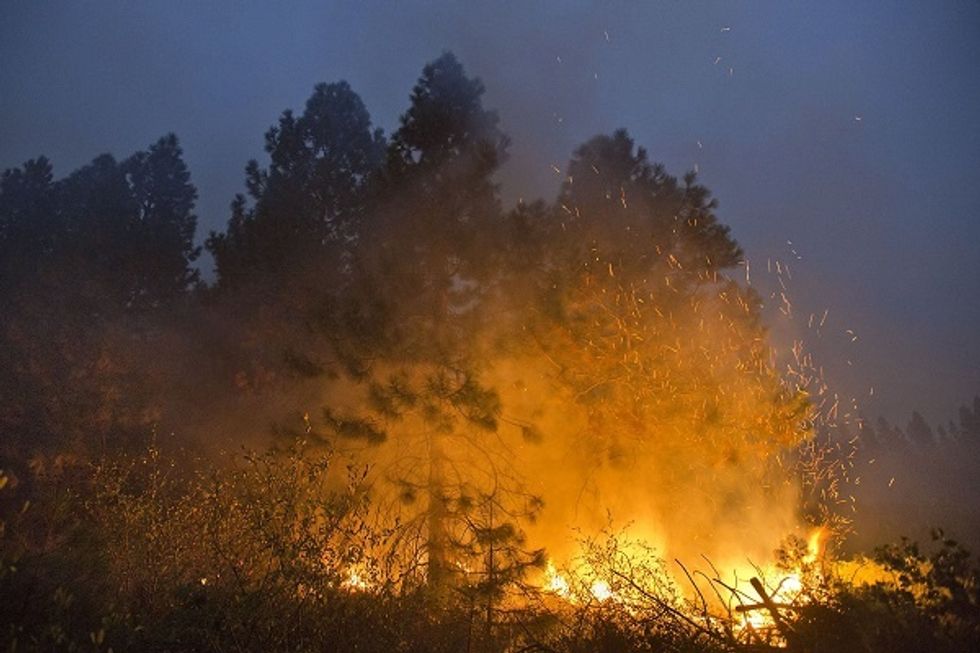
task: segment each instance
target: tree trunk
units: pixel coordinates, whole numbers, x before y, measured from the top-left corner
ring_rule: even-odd
[[[428,585],[434,597],[438,599],[444,597],[448,585],[450,573],[448,555],[448,537],[446,529],[447,516],[445,467],[446,461],[442,445],[442,434],[434,433],[429,438],[428,520],[427,547],[428,569]]]

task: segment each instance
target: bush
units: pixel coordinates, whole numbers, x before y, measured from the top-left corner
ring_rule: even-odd
[[[365,473],[353,467],[334,469],[330,457],[309,452],[298,446],[284,453],[244,454],[232,467],[206,474],[187,473],[152,449],[140,457],[119,457],[90,464],[60,460],[35,463],[28,478],[4,489],[0,625],[7,650],[117,650],[176,651],[339,650],[363,651],[435,650],[462,637],[453,620],[426,617],[424,592],[393,567],[399,562],[384,552],[392,531],[380,531],[367,524],[370,505],[361,483]],[[369,588],[356,592],[349,586],[352,568]],[[381,581],[402,578],[397,589]]]
[[[756,651],[782,649],[801,652],[980,651],[980,574],[967,551],[938,532],[930,553],[907,541],[881,548],[872,560],[834,565],[807,560],[805,543],[790,543],[779,555],[782,566],[799,572],[804,590],[781,613],[775,636],[750,636],[736,625],[735,607],[725,603],[723,583],[714,587],[719,603],[692,589],[677,588],[658,553],[617,533],[584,542],[578,569],[569,572],[569,599],[522,584],[485,613],[479,585],[459,584],[436,601],[426,587],[418,533],[386,522],[364,486],[366,471],[298,443],[284,452],[243,453],[225,467],[203,473],[184,469],[152,448],[139,456],[117,456],[90,463],[66,456],[33,459],[0,474],[0,640],[7,651],[404,651],[552,651],[558,653],[602,651]],[[609,600],[599,600],[590,583],[606,580]]]
[[[980,573],[969,553],[958,544],[936,531],[931,553],[922,552],[917,544],[904,539],[899,543],[880,547],[872,559],[864,562],[865,571],[871,569],[871,581],[860,581],[860,568],[854,577],[836,577],[829,579],[820,600],[809,603],[794,622],[793,645],[799,650],[832,650],[844,653],[852,651],[967,652],[980,650]]]

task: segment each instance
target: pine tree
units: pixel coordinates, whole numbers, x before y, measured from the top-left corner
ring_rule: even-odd
[[[140,302],[150,306],[164,304],[185,293],[199,281],[199,272],[192,265],[201,252],[194,242],[197,219],[193,211],[197,196],[196,188],[190,183],[190,173],[182,158],[182,150],[175,135],[170,134],[160,139],[145,152],[139,152],[122,164],[135,202],[140,234],[135,246],[139,262],[137,268]]]
[[[144,429],[152,414],[145,391],[150,370],[135,363],[144,344],[151,350],[153,308],[172,307],[196,282],[193,208],[196,196],[176,138],[170,135],[122,162],[105,153],[61,180],[53,180],[51,165],[43,157],[4,173],[0,187],[0,284],[0,329],[4,407],[0,410],[5,430],[25,440],[26,447],[43,446],[53,440],[77,439],[82,447],[97,442],[103,445],[120,433]]]
[[[205,244],[215,258],[219,287],[229,288],[269,281],[281,284],[336,270],[342,266],[341,258],[358,236],[366,207],[368,186],[383,160],[385,142],[381,130],[372,127],[370,116],[359,97],[346,82],[317,85],[298,118],[288,109],[265,135],[265,147],[270,159],[268,167],[263,169],[255,159],[246,165],[246,184],[252,205],[241,195],[234,200],[228,228],[224,234],[212,233]]]
[[[624,131],[592,139],[576,151],[554,211],[532,218],[542,235],[529,241],[548,243],[530,285],[540,291],[522,310],[528,341],[534,344],[524,355],[542,360],[567,416],[584,414],[584,426],[572,437],[582,454],[586,479],[596,467],[627,468],[638,458],[660,461],[645,477],[660,474],[665,502],[709,485],[720,502],[741,506],[746,476],[760,479],[775,463],[775,454],[797,446],[808,434],[808,404],[803,390],[783,384],[770,362],[756,294],[724,274],[740,261],[741,251],[712,213],[716,204],[690,174],[680,182],[649,162]],[[665,519],[690,520],[664,504]],[[703,524],[706,533],[717,524]]]
[[[497,128],[497,116],[482,107],[483,85],[468,76],[454,56],[447,53],[425,67],[389,148],[387,163],[376,189],[377,198],[354,251],[352,278],[347,303],[334,330],[348,335],[339,347],[341,359],[348,362],[347,372],[362,385],[369,411],[355,405],[344,412],[332,407],[325,412],[325,426],[334,433],[374,441],[387,440],[386,447],[408,453],[392,453],[394,477],[406,502],[414,507],[419,494],[424,498],[415,519],[424,521],[428,584],[437,600],[445,599],[447,588],[465,579],[459,560],[471,560],[486,541],[472,511],[487,502],[474,499],[491,495],[475,480],[500,471],[507,465],[500,453],[488,453],[487,436],[498,430],[502,413],[498,392],[481,379],[489,362],[481,356],[480,338],[487,319],[483,297],[493,270],[484,239],[501,222],[497,190],[491,176],[505,155],[506,138]],[[491,556],[494,579],[504,577],[499,557]],[[517,489],[500,489],[493,494],[496,503]],[[494,525],[493,547],[502,531]]]
[[[959,427],[958,431],[961,439],[968,441],[980,442],[980,396],[974,397],[972,409],[968,406],[961,406],[959,410]]]
[[[918,411],[913,411],[906,430],[910,440],[916,445],[920,447],[928,447],[935,444],[935,439],[933,435],[932,430]]]

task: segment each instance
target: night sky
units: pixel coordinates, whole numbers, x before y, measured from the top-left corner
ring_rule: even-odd
[[[773,326],[778,345],[803,336],[818,350],[830,381],[871,417],[881,413],[902,424],[917,406],[931,423],[947,420],[980,389],[980,9],[978,1],[950,2],[646,2],[642,3],[408,2],[290,3],[108,2],[3,2],[0,10],[0,167],[7,168],[44,153],[62,176],[104,151],[124,158],[169,131],[178,133],[199,192],[199,237],[224,228],[232,195],[243,190],[243,168],[248,158],[262,157],[263,134],[284,108],[301,108],[316,82],[346,79],[363,98],[378,126],[392,132],[422,66],[448,48],[487,86],[486,105],[496,108],[513,141],[510,160],[501,175],[505,199],[553,197],[560,178],[551,167],[564,165],[574,147],[592,135],[624,127],[675,175],[695,167],[720,201],[719,215],[745,248],[755,276],[764,276],[770,258],[791,262],[796,322]],[[805,328],[808,314],[830,312],[821,338]]]

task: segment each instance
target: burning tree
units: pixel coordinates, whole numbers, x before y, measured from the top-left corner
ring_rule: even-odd
[[[785,506],[790,474],[778,469],[781,457],[807,437],[810,427],[806,394],[780,380],[760,317],[760,298],[729,275],[741,261],[741,250],[713,214],[715,203],[690,173],[680,182],[649,161],[623,130],[595,138],[578,149],[567,169],[567,178],[554,208],[524,207],[515,212],[508,275],[498,291],[502,307],[517,302],[514,330],[522,344],[511,369],[523,379],[536,378],[530,400],[548,404],[550,435],[578,449],[582,488],[599,496],[593,510],[621,510],[627,518],[652,517],[651,533],[685,539],[702,536],[703,554],[719,543],[712,533],[744,531],[768,520],[765,498]],[[535,414],[524,392],[505,392],[504,405],[524,404],[527,414]],[[521,258],[533,258],[533,268],[522,267]],[[646,505],[636,508],[638,496]]]
[[[499,393],[483,381],[490,360],[481,343],[488,314],[483,297],[494,273],[481,246],[500,216],[496,188],[490,178],[505,155],[506,139],[497,127],[497,115],[482,108],[480,81],[467,78],[454,56],[446,54],[426,67],[412,94],[412,103],[390,145],[387,164],[378,176],[372,210],[360,228],[352,259],[350,281],[340,307],[331,317],[329,330],[336,334],[334,352],[345,368],[345,375],[328,393],[321,427],[342,440],[384,444],[383,451],[371,453],[409,511],[408,523],[418,528],[424,543],[425,579],[437,601],[445,600],[448,588],[469,577],[477,577],[489,624],[501,589],[541,556],[519,548],[522,536],[516,520],[536,514],[540,502],[522,492],[494,438],[502,416]]]
[[[473,506],[496,506],[485,528],[512,530],[516,543],[523,536],[516,522],[537,516],[546,478],[556,487],[583,487],[600,505],[628,519],[638,516],[617,486],[630,474],[641,477],[641,502],[651,535],[687,537],[768,519],[756,499],[779,495],[779,502],[793,492],[769,475],[783,452],[807,435],[807,406],[803,394],[780,384],[759,317],[759,298],[728,275],[741,262],[741,250],[712,213],[716,203],[691,174],[679,181],[637,149],[624,131],[594,138],[577,150],[555,205],[523,205],[504,215],[492,177],[507,152],[496,114],[482,107],[483,87],[448,53],[424,68],[383,165],[375,168],[380,138],[349,86],[319,86],[298,120],[287,112],[267,137],[273,165],[265,171],[250,163],[248,180],[256,205],[247,212],[239,202],[227,235],[210,239],[226,289],[236,285],[252,259],[266,261],[246,292],[263,287],[254,328],[268,332],[256,353],[302,381],[288,390],[295,417],[285,433],[318,433],[336,446],[361,448],[392,495],[400,496],[421,539],[427,582],[441,593],[478,552],[454,550],[464,540],[476,546]],[[559,455],[576,461],[558,477],[545,457]],[[529,549],[513,569],[524,569],[541,556]],[[697,496],[698,514],[677,510]],[[568,503],[568,497],[553,492],[553,504]],[[491,568],[486,577],[509,578]]]

